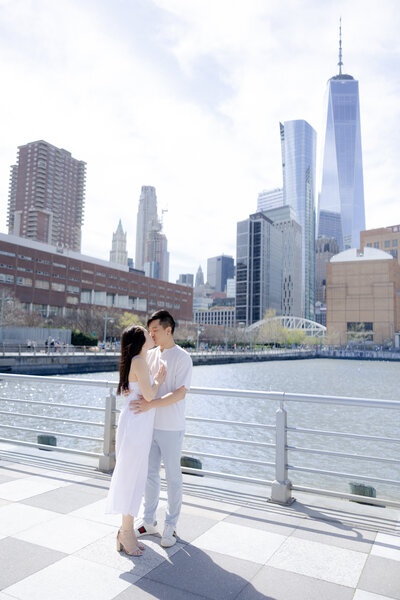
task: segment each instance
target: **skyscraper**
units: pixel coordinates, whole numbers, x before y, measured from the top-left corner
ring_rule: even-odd
[[[288,205],[285,205],[263,212],[274,224],[274,226],[282,232],[282,254],[281,258],[282,280],[282,301],[280,314],[287,316],[301,316],[302,280],[302,234],[301,227],[295,219],[295,213],[293,208]]]
[[[148,234],[152,228],[153,224],[158,221],[157,208],[157,202],[156,191],[153,186],[142,186],[141,191],[137,216],[136,243],[135,265],[137,269],[143,270],[144,268],[146,249],[146,245]]]
[[[70,152],[56,147],[42,140],[38,140],[18,147],[17,164],[11,167],[8,209],[8,229],[11,234],[50,244],[61,248],[65,247],[79,252],[81,248],[81,230],[83,215],[86,163],[73,158]]]
[[[203,271],[201,265],[200,265],[197,271],[195,279],[195,287],[199,287],[203,285],[204,285],[204,278]]]
[[[247,219],[237,223],[237,249],[236,272],[236,323],[243,323],[247,326],[264,318],[267,309],[275,310],[277,315],[281,315],[282,285],[282,233],[264,213],[260,212],[252,215]]]
[[[315,284],[315,171],[316,149],[316,132],[305,120],[292,120],[280,124],[283,178],[283,188],[284,204],[292,207],[296,215],[296,220],[302,228],[302,301],[301,316],[313,320],[314,316]]]
[[[339,250],[347,249],[352,247],[359,248],[360,242],[360,231],[365,230],[365,219],[361,135],[358,82],[350,75],[342,73],[342,60],[341,27],[340,27],[339,50],[339,73],[328,80],[327,96],[326,127],[323,160],[323,166],[321,188],[319,199],[318,222],[318,235],[337,239]]]
[[[169,280],[169,253],[167,248],[168,244],[165,234],[161,233],[161,222],[153,223],[153,228],[148,232],[146,244],[145,259],[144,268],[146,276],[167,281]]]
[[[175,282],[180,285],[184,285],[190,287],[194,287],[194,275],[190,273],[187,273],[183,274],[179,274],[178,280]]]
[[[121,220],[119,220],[119,224],[115,233],[113,233],[112,248],[110,252],[110,262],[124,265],[128,265],[128,254],[126,249],[127,235],[123,230]]]
[[[230,279],[234,277],[234,260],[232,256],[220,255],[220,256],[209,258],[207,261],[207,281],[214,290],[218,292],[225,292],[227,279]]]
[[[257,211],[264,211],[273,209],[284,205],[283,190],[282,188],[276,188],[271,190],[264,190],[258,194]]]
[[[136,268],[144,270],[146,275],[150,277],[167,281],[169,280],[169,254],[167,248],[167,238],[162,232],[162,221],[158,218],[156,190],[153,186],[142,186],[137,217],[136,244],[136,249],[135,264]]]

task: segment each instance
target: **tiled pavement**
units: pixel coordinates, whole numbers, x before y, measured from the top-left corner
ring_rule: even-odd
[[[0,600],[93,600],[147,600],[151,599],[192,600],[213,599],[262,600],[377,600],[400,599],[400,511],[314,496],[297,494],[297,501],[289,508],[266,503],[267,490],[185,475],[184,502],[178,529],[179,542],[167,552],[159,545],[160,537],[143,538],[147,548],[142,557],[129,557],[116,553],[115,538],[119,517],[104,515],[104,502],[110,477],[56,452],[30,451],[2,444],[0,451]],[[159,519],[162,524],[166,496],[163,490]]]

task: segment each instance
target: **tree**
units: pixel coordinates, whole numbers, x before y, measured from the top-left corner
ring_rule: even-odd
[[[116,321],[116,327],[117,331],[121,333],[126,328],[132,325],[137,325],[144,326],[144,322],[142,320],[137,314],[129,312],[124,312],[123,315],[119,314]]]
[[[268,308],[264,316],[264,324],[260,328],[257,337],[257,341],[263,343],[273,344],[275,345],[284,343],[285,337],[285,330],[278,319],[275,319],[276,315],[276,310]]]

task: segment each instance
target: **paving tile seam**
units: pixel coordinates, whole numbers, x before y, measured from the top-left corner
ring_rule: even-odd
[[[232,600],[234,600],[240,596],[246,588],[248,585],[252,585],[254,588],[253,582],[252,584],[253,581],[262,570],[262,569],[266,566],[261,564],[260,563],[259,568],[250,579],[246,580],[246,584],[244,586]],[[267,597],[266,600],[268,600]]]

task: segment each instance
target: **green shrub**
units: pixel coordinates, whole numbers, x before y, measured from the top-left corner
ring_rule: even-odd
[[[97,346],[98,340],[97,336],[91,334],[87,334],[82,332],[78,330],[72,330],[71,335],[71,344],[77,346]]]

